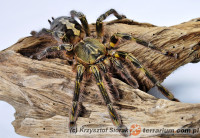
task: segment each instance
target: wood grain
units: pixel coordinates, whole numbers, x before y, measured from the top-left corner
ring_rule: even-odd
[[[75,134],[70,134],[68,128],[68,115],[71,104],[75,78],[75,74],[72,70],[72,66],[68,65],[65,59],[47,59],[40,61],[28,58],[30,55],[41,50],[50,45],[56,45],[56,41],[43,37],[37,38],[30,36],[21,39],[14,45],[0,52],[0,100],[6,101],[14,107],[16,111],[15,116],[15,121],[12,123],[17,134],[29,137],[80,137],[123,137],[116,133],[94,133],[90,134],[82,132]],[[161,54],[157,51],[143,46],[132,41],[121,44],[119,49],[125,51],[132,52],[145,67],[161,82],[175,70],[180,67],[188,63],[197,63],[200,59],[200,23],[198,19],[196,19],[177,25],[169,27],[158,27],[150,24],[136,23],[128,20],[123,22],[113,21],[105,24],[105,34],[106,38],[117,32],[129,33],[136,37],[151,43],[157,47],[177,53],[178,57],[177,59],[165,56]],[[121,116],[125,125],[129,127],[133,124],[138,124],[143,128],[155,128],[160,129],[164,128],[168,129],[189,128],[200,128],[200,104],[196,104],[180,103],[162,99],[158,99],[138,89],[134,89],[125,83],[116,78],[112,78],[115,86],[118,88],[122,98],[118,101],[114,101],[115,107]],[[94,82],[84,82],[87,84],[82,94],[83,112],[77,121],[78,129],[83,127],[88,128],[102,128],[113,127],[107,112],[106,106],[102,103],[98,88]],[[137,79],[145,86],[147,90],[154,86],[140,74]],[[142,133],[138,136],[146,137],[151,136],[158,137],[164,135],[160,133]],[[94,25],[90,25],[91,29],[91,33],[95,36]],[[191,136],[191,134],[185,134],[184,136]],[[176,133],[175,136],[183,136]],[[200,136],[200,132],[195,136]]]

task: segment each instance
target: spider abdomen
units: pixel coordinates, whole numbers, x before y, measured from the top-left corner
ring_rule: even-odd
[[[103,44],[99,42],[99,40],[92,38],[87,38],[85,39],[76,45],[74,51],[77,59],[80,63],[85,64],[92,64],[96,63],[99,59],[103,58],[106,54],[106,48]]]

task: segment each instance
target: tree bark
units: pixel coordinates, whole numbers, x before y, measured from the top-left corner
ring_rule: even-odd
[[[33,54],[40,51],[50,45],[56,45],[57,42],[51,38],[29,36],[21,39],[14,45],[0,52],[0,100],[6,101],[14,107],[16,111],[15,116],[15,121],[12,123],[17,134],[29,137],[87,137],[123,137],[116,133],[94,133],[90,134],[86,132],[79,132],[76,134],[70,134],[68,128],[68,115],[70,110],[75,80],[75,75],[72,67],[63,59],[47,59],[40,61],[28,58]],[[159,27],[146,23],[140,23],[124,19],[124,21],[113,21],[105,24],[105,38],[109,38],[113,34],[119,32],[128,33],[136,37],[151,43],[156,46],[156,49],[143,46],[131,40],[121,44],[119,49],[125,51],[130,52],[161,82],[175,70],[180,67],[188,63],[197,63],[200,59],[200,23],[198,18],[181,24],[169,27]],[[158,99],[138,89],[134,89],[130,86],[116,78],[112,78],[115,86],[119,89],[121,97],[120,101],[114,101],[115,107],[122,118],[124,124],[129,128],[134,124],[140,125],[142,129],[146,128],[167,129],[171,128],[175,129],[187,128],[196,129],[200,128],[200,104],[194,104],[174,102],[162,99]],[[91,81],[86,83],[87,84],[82,94],[82,100],[83,108],[82,113],[77,122],[78,130],[84,126],[86,128],[102,128],[112,127],[114,128],[110,119],[105,105],[101,102],[98,88],[95,82]],[[144,90],[148,90],[154,86],[140,74],[137,79],[147,88],[140,87]],[[177,54],[177,58],[170,57],[162,54],[160,49],[173,52]],[[168,134],[156,133],[143,133],[138,136],[160,136]],[[90,25],[92,35],[95,35],[95,29],[94,25]],[[183,134],[174,133],[173,136],[183,136]],[[193,136],[193,134],[184,134],[184,136]],[[196,135],[200,136],[200,130]]]

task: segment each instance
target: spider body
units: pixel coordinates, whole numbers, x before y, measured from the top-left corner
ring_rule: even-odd
[[[126,17],[124,15],[120,15],[113,9],[111,9],[97,19],[96,26],[97,36],[96,38],[90,37],[90,30],[85,15],[79,12],[71,11],[71,17],[62,16],[55,19],[53,18],[53,22],[49,21],[50,25],[50,30],[44,30],[51,33],[57,40],[63,42],[57,46],[52,46],[47,48],[43,51],[36,55],[36,59],[41,59],[49,55],[53,51],[58,51],[63,50],[70,54],[76,61],[76,80],[75,84],[71,110],[69,117],[69,128],[73,130],[76,126],[76,121],[78,116],[79,110],[78,111],[79,106],[80,88],[84,73],[88,71],[93,75],[95,79],[108,110],[111,119],[114,125],[119,129],[124,130],[128,129],[123,125],[119,116],[114,108],[111,100],[109,96],[108,92],[115,93],[119,97],[118,90],[114,86],[110,74],[112,74],[111,69],[114,68],[128,84],[137,89],[139,86],[134,76],[130,73],[129,69],[124,66],[123,62],[126,62],[139,69],[144,75],[146,77],[169,99],[174,101],[178,101],[167,89],[163,87],[160,83],[131,53],[116,50],[120,39],[125,39],[131,41],[139,42],[139,44],[148,44],[145,41],[135,38],[128,34],[122,33],[117,33],[113,34],[110,38],[110,43],[104,45],[102,41],[103,33],[103,22],[109,14],[114,14],[118,19],[122,19]],[[82,24],[82,26],[73,18],[78,17]],[[111,91],[107,90],[105,86],[105,82],[107,85]],[[124,135],[128,134],[122,133]]]
[[[103,44],[99,42],[99,40],[92,38],[86,38],[75,46],[74,51],[75,54],[78,62],[80,62],[80,63],[89,65],[97,63],[99,60],[106,56],[106,48]]]
[[[85,32],[84,31],[82,27],[74,18],[65,16],[63,16],[56,18],[57,19],[51,18],[53,19],[52,23],[49,19],[50,27],[50,31],[54,33],[55,36],[62,40],[62,42],[67,43],[75,44],[78,41],[83,38]]]

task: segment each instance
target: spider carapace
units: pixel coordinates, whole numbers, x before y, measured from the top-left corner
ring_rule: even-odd
[[[50,29],[43,29],[39,32],[34,34],[37,36],[43,35],[46,33],[50,33],[54,38],[60,42],[60,45],[56,46],[51,46],[47,48],[43,51],[36,55],[36,59],[41,59],[51,54],[51,52],[59,51],[61,50],[66,51],[66,54],[71,56],[75,61],[76,73],[76,80],[74,89],[74,93],[72,103],[69,119],[69,128],[73,130],[76,126],[76,122],[78,115],[79,109],[80,85],[83,78],[85,72],[93,74],[102,96],[107,106],[110,117],[114,125],[120,130],[128,130],[123,124],[119,116],[114,108],[108,93],[111,89],[113,94],[114,92],[119,98],[119,94],[117,88],[115,88],[111,79],[112,69],[113,67],[119,73],[121,78],[134,88],[138,88],[139,87],[138,83],[134,77],[130,72],[129,69],[125,68],[123,62],[131,64],[140,70],[144,75],[146,77],[169,99],[173,101],[178,101],[173,95],[172,93],[162,86],[158,80],[135,58],[133,54],[126,52],[122,51],[118,51],[117,47],[120,39],[125,39],[129,41],[135,41],[141,44],[147,44],[147,42],[138,39],[129,34],[123,33],[116,33],[111,36],[109,43],[103,44],[102,40],[103,36],[103,20],[105,20],[107,16],[113,14],[120,20],[126,17],[117,13],[114,9],[110,9],[99,17],[96,22],[96,28],[97,36],[95,37],[90,36],[90,29],[88,23],[84,14],[80,12],[71,11],[71,17],[62,16],[57,18],[52,21],[49,20],[50,25]],[[80,20],[82,25],[79,24],[73,17],[78,17]],[[173,55],[173,53],[167,52],[168,55]],[[109,90],[106,89],[105,84],[109,87]],[[121,133],[124,135],[126,133]]]
[[[106,47],[96,39],[88,38],[85,39],[78,44],[77,45],[74,49],[74,52],[76,56],[78,62],[84,64],[91,65],[96,63],[103,59],[106,55]]]

